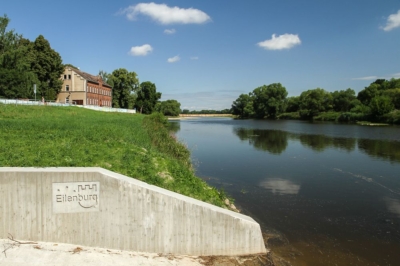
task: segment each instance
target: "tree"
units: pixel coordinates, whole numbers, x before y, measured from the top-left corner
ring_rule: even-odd
[[[299,108],[300,102],[300,97],[298,96],[292,96],[294,97],[289,97],[286,99],[286,103],[285,105],[286,109],[285,112],[298,112],[300,107]]]
[[[321,112],[329,111],[332,107],[332,95],[328,92],[320,88],[315,89],[306,91],[301,93],[300,98],[300,115],[304,118],[311,118],[317,115]]]
[[[29,98],[33,96],[33,84],[38,82],[36,75],[30,70],[30,55],[28,49],[29,40],[22,38],[22,35],[17,34],[12,30],[7,31],[8,24],[10,20],[5,14],[4,17],[0,17],[0,97],[11,98]]]
[[[347,90],[335,91],[332,94],[332,99],[333,107],[334,111],[341,112],[346,112],[350,111],[350,109],[354,107],[355,99],[356,101],[355,91],[349,88]]]
[[[371,83],[368,87],[366,87],[358,93],[357,98],[361,103],[365,105],[369,105],[370,101],[376,96],[378,96],[380,87],[380,85],[375,83]]]
[[[168,100],[160,102],[160,106],[158,111],[162,113],[163,115],[168,116],[179,116],[181,110],[180,109],[181,104],[178,101],[174,100]]]
[[[125,68],[120,68],[113,71],[111,75],[109,75],[107,79],[107,83],[113,87],[112,94],[112,106],[115,108],[123,108],[127,109],[129,108],[133,108],[134,104],[133,102],[136,97],[135,93],[136,93],[139,86],[139,82],[137,78],[137,74],[134,72],[129,72]]]
[[[135,106],[139,111],[141,113],[147,114],[151,114],[153,111],[155,107],[157,102],[161,97],[161,93],[156,91],[156,86],[155,84],[150,82],[151,81],[141,82],[139,91],[137,93],[137,97],[136,101]]]
[[[58,94],[61,90],[63,82],[60,77],[64,71],[64,66],[60,55],[56,51],[52,49],[48,41],[41,35],[39,35],[34,42],[29,45],[30,51],[32,52],[33,60],[31,63],[31,69],[36,75],[39,81],[38,88],[40,94],[46,99],[51,100],[55,100]]]
[[[254,113],[253,106],[253,100],[251,95],[249,94],[242,94],[233,102],[232,107],[232,114],[244,118],[250,117],[255,114]]]
[[[253,90],[253,96],[254,94],[253,102],[253,106],[256,117],[263,118],[267,116],[271,118],[275,118],[284,111],[285,101],[287,94],[286,88],[279,83],[274,83],[267,86],[264,85]]]
[[[108,83],[106,84],[112,85],[108,82],[111,82],[110,77],[111,79],[111,74],[107,73],[106,71],[100,70],[98,75],[102,78],[103,82]]]
[[[394,109],[394,106],[390,98],[386,96],[375,96],[370,102],[369,106],[371,109],[371,111],[372,115],[377,116],[381,116],[387,113],[388,113]]]

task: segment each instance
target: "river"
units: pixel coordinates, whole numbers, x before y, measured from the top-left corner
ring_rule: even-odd
[[[266,237],[267,244],[274,254],[293,265],[399,265],[400,261],[400,126],[386,126],[374,127],[349,124],[322,123],[298,121],[237,120],[230,118],[192,118],[171,122],[171,126],[179,140],[189,147],[197,175],[211,185],[222,188],[235,199],[235,203],[242,211],[259,222]]]

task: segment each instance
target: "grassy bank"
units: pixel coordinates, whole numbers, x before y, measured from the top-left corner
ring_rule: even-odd
[[[224,206],[225,194],[209,186],[203,181],[195,176],[190,161],[190,154],[184,145],[175,141],[174,137],[170,136],[165,126],[167,120],[158,114],[149,116],[114,113],[105,113],[73,107],[27,106],[0,105],[0,166],[25,167],[100,167],[126,175],[218,206]]]

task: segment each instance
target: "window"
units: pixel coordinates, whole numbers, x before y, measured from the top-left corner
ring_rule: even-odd
[[[69,91],[69,85],[66,85],[65,90],[68,91]]]
[[[70,80],[71,79],[71,75],[68,75],[68,79]]]
[[[67,78],[67,75],[64,75],[64,80],[68,79]]]

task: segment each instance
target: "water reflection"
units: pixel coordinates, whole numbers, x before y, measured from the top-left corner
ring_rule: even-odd
[[[400,200],[390,198],[386,198],[385,201],[389,212],[390,212],[400,217]]]
[[[291,138],[300,141],[303,146],[308,147],[315,151],[321,152],[328,148],[332,148],[331,147],[345,150],[349,152],[354,150],[356,146],[356,139],[346,138],[335,138],[323,135],[308,135],[302,134],[304,135],[291,134]]]
[[[248,143],[256,148],[256,149],[269,152],[273,154],[280,154],[287,148],[288,142],[287,132],[276,130],[268,130],[252,129],[238,128],[234,128],[234,133],[243,141],[248,140]]]
[[[236,136],[242,141],[246,141],[257,149],[278,155],[285,151],[288,145],[288,140],[298,141],[303,145],[301,146],[314,150],[312,151],[322,152],[329,148],[340,149],[348,152],[352,152],[357,148],[362,152],[374,157],[392,161],[393,162],[400,162],[400,142],[394,141],[367,139],[345,138],[332,137],[324,135],[298,134],[277,130],[250,129],[246,128],[234,128],[233,131]]]
[[[180,131],[181,124],[179,122],[173,121],[169,121],[168,126],[169,131],[175,134],[176,133]]]
[[[392,141],[379,140],[361,139],[362,140],[358,140],[358,147],[360,150],[373,157],[387,159],[393,162],[394,161],[400,162],[400,142]]]
[[[294,182],[287,180],[279,178],[273,178],[260,182],[260,186],[269,190],[274,194],[280,194],[278,195],[286,194],[290,194],[294,195],[298,194],[300,189],[300,185],[294,183]]]

